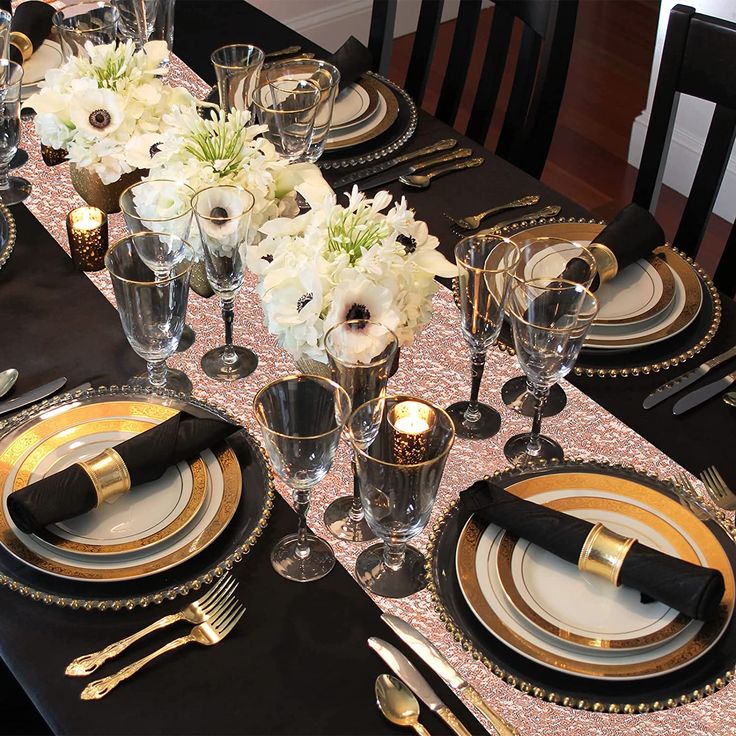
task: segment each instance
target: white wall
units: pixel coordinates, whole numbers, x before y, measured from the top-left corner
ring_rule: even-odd
[[[689,193],[710,124],[714,105],[682,94],[680,101],[664,176],[664,183],[685,195]],[[678,0],[662,0],[661,5],[652,72],[646,108],[633,124],[628,159],[631,164],[638,167],[646,135],[670,10]],[[714,210],[716,214],[732,222],[736,214],[736,152],[733,151]],[[693,5],[698,12],[736,22],[736,2],[732,0],[679,0]]]

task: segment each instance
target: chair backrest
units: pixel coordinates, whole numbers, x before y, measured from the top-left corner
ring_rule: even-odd
[[[466,134],[481,143],[485,142],[496,106],[509,53],[515,19],[521,24],[521,35],[512,86],[495,152],[536,177],[541,176],[556,124],[568,70],[577,13],[577,0],[496,0],[480,78],[476,89]],[[435,115],[448,124],[454,125],[467,79],[481,12],[481,0],[460,0],[454,35]],[[419,105],[423,102],[441,19],[443,0],[422,0],[415,36],[404,87]],[[374,0],[371,30],[373,60],[383,59],[385,72],[386,50],[393,28],[385,22],[388,10],[397,0]]]
[[[696,256],[726,170],[736,135],[736,84],[733,79],[736,68],[736,23],[696,13],[693,7],[678,5],[671,10],[664,44],[652,109],[633,198],[635,202],[654,211],[659,195],[680,96],[686,94],[715,103],[715,109],[698,167],[675,237],[672,244],[689,255]],[[715,275],[715,285],[730,295],[736,294],[736,225],[734,225]]]

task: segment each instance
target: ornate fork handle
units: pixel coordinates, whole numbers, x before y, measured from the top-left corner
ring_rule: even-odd
[[[537,204],[540,198],[538,195],[529,195],[508,203],[490,208],[475,215],[481,221],[490,215],[510,209],[523,207]]]
[[[99,651],[81,656],[72,661],[65,670],[65,674],[69,676],[84,676],[89,675],[105,662],[121,653],[132,644],[152,632],[166,627],[184,618],[182,612],[165,616],[141,630],[123,639],[113,643]]]
[[[163,646],[151,654],[144,657],[123,668],[113,675],[91,682],[85,687],[80,696],[84,700],[101,699],[121,682],[130,677],[154,659],[163,654],[185,645],[196,641],[196,637],[190,634],[174,640]]]

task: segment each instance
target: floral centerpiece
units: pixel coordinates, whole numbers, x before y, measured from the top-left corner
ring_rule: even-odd
[[[167,69],[162,64],[169,54],[164,41],[149,42],[138,52],[131,40],[124,44],[86,45],[87,56],[73,57],[59,68],[48,71],[39,93],[33,95],[26,103],[36,111],[35,126],[42,144],[55,149],[66,149],[73,171],[81,169],[97,176],[102,185],[111,185],[132,172],[147,169],[162,135],[164,114],[175,106],[194,110],[195,100],[183,87],[171,87],[162,81]]]
[[[339,205],[333,193],[313,203],[310,211],[293,219],[277,218],[262,225],[261,230],[267,237],[248,251],[247,264],[259,277],[257,289],[262,302],[266,326],[297,362],[309,359],[325,363],[324,336],[332,326],[346,320],[362,319],[383,324],[396,332],[400,346],[410,345],[416,334],[432,317],[431,297],[438,288],[435,276],[454,277],[458,270],[437,251],[438,239],[428,233],[427,225],[415,218],[405,199],[393,204],[390,193],[380,191],[371,200],[354,188],[345,206]],[[356,362],[368,362],[384,348],[368,327],[355,356]]]

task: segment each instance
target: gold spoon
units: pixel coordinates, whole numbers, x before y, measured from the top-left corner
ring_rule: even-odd
[[[724,402],[732,406],[736,407],[736,391],[731,391],[724,394],[723,399]]]
[[[0,397],[6,394],[13,386],[17,380],[19,374],[17,370],[13,368],[0,372]]]
[[[405,175],[399,177],[399,181],[406,186],[417,189],[427,189],[433,179],[451,172],[476,167],[481,165],[485,162],[481,156],[475,158],[465,159],[456,163],[443,166],[423,174]]]
[[[430,736],[428,731],[418,721],[420,710],[419,704],[415,696],[401,680],[388,674],[383,674],[376,679],[375,691],[378,707],[386,718],[394,724],[402,726],[411,726],[419,736]]]

